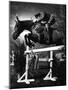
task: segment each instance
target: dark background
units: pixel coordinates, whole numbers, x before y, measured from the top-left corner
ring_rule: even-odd
[[[65,35],[66,38],[66,5],[49,4],[35,3],[30,3],[26,2],[28,3],[22,2],[9,2],[9,39],[10,43],[9,41],[10,45],[9,43],[10,50],[9,54],[11,54],[11,50],[14,50],[16,52],[17,56],[20,54],[21,54],[20,56],[20,60],[23,58],[21,53],[23,53],[23,48],[20,47],[20,43],[18,39],[14,41],[12,37],[12,34],[14,30],[15,20],[15,16],[18,15],[20,20],[29,20],[31,17],[39,12],[43,11],[51,14],[53,13],[54,14],[58,17],[59,17],[59,21],[62,20],[63,22],[62,27],[63,25],[62,29],[63,28]],[[17,88],[28,87],[32,87],[47,86],[51,86],[62,85],[66,85],[66,61],[61,63],[60,62],[60,67],[58,67],[57,73],[59,73],[58,76],[60,78],[57,82],[45,81],[44,81],[40,83],[35,82],[29,85],[23,84],[22,83],[20,84],[16,83],[16,72],[14,67],[10,67],[10,81],[11,79],[10,84],[10,88]],[[49,65],[45,62],[41,63],[41,62],[38,63],[44,65],[42,66],[47,65],[45,66]],[[37,45],[37,49],[39,47],[46,47],[46,45],[42,46],[43,45],[38,46],[40,45]],[[40,70],[39,73],[43,71],[44,70]],[[21,60],[20,65],[22,62]],[[48,68],[47,72],[49,70]],[[47,47],[49,47],[48,45]],[[57,65],[59,65],[58,63]]]

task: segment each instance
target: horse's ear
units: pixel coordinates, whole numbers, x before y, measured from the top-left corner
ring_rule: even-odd
[[[18,22],[19,20],[18,16],[17,15],[16,18]]]
[[[18,23],[19,21],[19,19],[17,15],[16,18],[15,22]]]

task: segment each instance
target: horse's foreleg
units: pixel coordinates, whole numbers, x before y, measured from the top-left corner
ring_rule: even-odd
[[[28,37],[29,36],[25,35],[25,41],[26,45],[29,45],[29,42]]]
[[[37,54],[36,57],[34,69],[39,69],[39,58]]]

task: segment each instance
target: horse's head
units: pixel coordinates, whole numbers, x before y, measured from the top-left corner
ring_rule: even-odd
[[[14,29],[13,35],[13,39],[16,40],[18,36],[19,36],[22,31],[22,27],[21,22],[18,17],[17,15],[16,18],[15,22],[16,22]]]
[[[14,29],[13,35],[13,39],[16,40],[19,35],[25,30],[31,31],[31,28],[33,24],[34,24],[32,20],[28,20],[20,21],[17,15],[16,18],[15,22],[16,22]]]

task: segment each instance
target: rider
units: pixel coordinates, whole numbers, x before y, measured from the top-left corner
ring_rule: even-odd
[[[37,22],[46,23],[53,25],[55,22],[55,15],[54,14],[50,14],[45,12],[41,12],[36,14],[32,17],[33,22]]]
[[[39,12],[41,13],[36,13],[38,14],[34,15],[32,19],[34,23],[40,22],[41,24],[45,26],[44,29],[45,30],[48,32],[50,38],[49,39],[50,43],[52,39],[52,33],[54,29],[53,30],[51,26],[54,24],[55,24],[56,20],[55,19],[55,15],[54,14],[50,14],[45,12]]]

